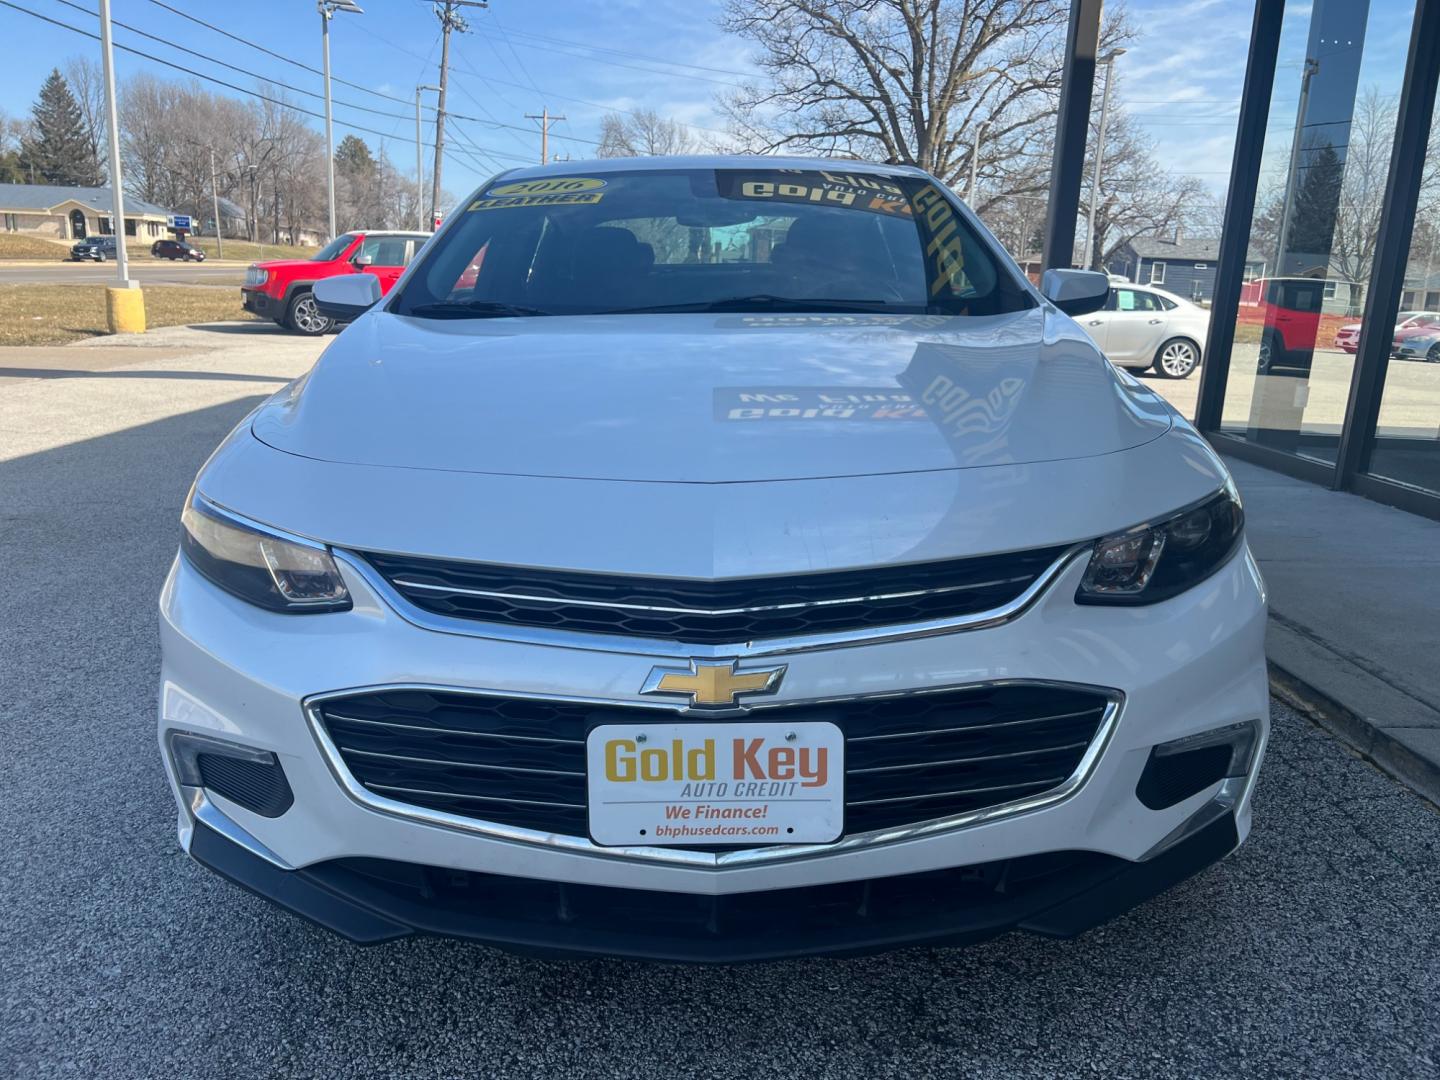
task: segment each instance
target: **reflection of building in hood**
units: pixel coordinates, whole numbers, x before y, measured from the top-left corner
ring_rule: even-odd
[[[974,351],[937,343],[919,343],[907,368],[896,379],[909,391],[954,450],[957,462],[968,465],[978,459],[1005,460],[1006,433],[1029,379],[1035,360],[1034,350],[1015,347],[989,350],[981,360]]]

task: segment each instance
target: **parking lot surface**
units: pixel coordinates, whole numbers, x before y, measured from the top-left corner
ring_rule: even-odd
[[[134,343],[70,348],[125,348],[124,363],[69,363],[62,377],[29,376],[0,385],[0,562],[10,576],[0,596],[0,906],[0,1077],[726,1077],[1071,1077],[1312,1076],[1437,1077],[1440,1060],[1440,813],[1280,706],[1248,844],[1230,859],[1118,921],[1071,942],[1013,936],[965,951],[919,949],[863,959],[700,969],[613,962],[541,963],[466,944],[418,939],[361,950],[274,909],[196,866],[176,848],[174,811],[155,748],[156,595],[176,545],[179,507],[195,470],[220,438],[254,403],[303,370],[323,345],[256,323],[158,332]]]

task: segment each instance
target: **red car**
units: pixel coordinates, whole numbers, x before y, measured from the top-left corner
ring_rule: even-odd
[[[1398,314],[1395,329],[1396,336],[1395,347],[1399,345],[1401,338],[1400,332],[1415,326],[1433,328],[1440,325],[1440,313],[1435,313],[1420,311],[1403,311]],[[1342,326],[1336,332],[1334,346],[1353,356],[1358,351],[1358,341],[1362,324],[1355,323]]]
[[[1308,278],[1258,278],[1242,286],[1239,319],[1244,322],[1262,324],[1258,368],[1261,373],[1268,373],[1276,369],[1308,367],[1308,362],[1301,359],[1313,353],[1317,340],[1324,299],[1325,280]]]
[[[379,278],[382,296],[390,290],[412,257],[429,238],[428,233],[393,231],[354,231],[337,237],[309,259],[284,259],[254,263],[248,270],[242,289],[243,306],[251,312],[268,317],[298,333],[317,336],[331,330],[335,321],[319,313],[310,290],[315,281],[340,274],[369,273]]]
[[[1426,312],[1411,313],[1409,318],[1397,324],[1392,343],[1392,355],[1411,339],[1425,337],[1434,337],[1440,326],[1440,313]]]

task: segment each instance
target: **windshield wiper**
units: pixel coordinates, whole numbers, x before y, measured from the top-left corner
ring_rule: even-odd
[[[414,316],[443,318],[448,317],[471,318],[549,316],[553,313],[540,308],[486,300],[470,300],[466,301],[449,301],[420,304],[403,313]]]
[[[772,294],[756,294],[748,296],[723,298],[718,300],[638,307],[609,311],[605,314],[623,314],[701,312],[846,312],[869,313],[908,308],[916,305],[894,305],[882,300],[859,298],[825,298],[789,297]]]

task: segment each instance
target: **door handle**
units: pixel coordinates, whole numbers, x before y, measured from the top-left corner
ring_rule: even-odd
[[[1159,319],[1151,319],[1147,321],[1152,325],[1157,325],[1163,321]]]
[[[1097,326],[1102,325],[1102,320],[1092,320],[1087,323],[1087,325],[1092,326]]]

